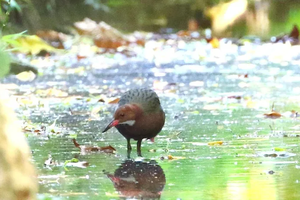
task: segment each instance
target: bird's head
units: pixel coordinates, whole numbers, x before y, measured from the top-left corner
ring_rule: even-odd
[[[137,118],[142,112],[141,108],[138,105],[134,104],[126,104],[122,106],[121,106],[116,110],[114,116],[114,120],[102,131],[105,132],[111,128],[120,124],[126,124],[130,126],[133,126],[135,123]]]

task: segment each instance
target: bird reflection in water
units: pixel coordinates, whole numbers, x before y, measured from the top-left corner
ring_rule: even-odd
[[[146,199],[160,199],[161,193],[165,185],[166,181],[165,175],[163,169],[158,165],[156,161],[152,160],[149,162],[138,161],[126,160],[121,165],[113,174],[107,174],[107,176],[113,183],[115,188],[119,193],[120,197],[125,199],[129,198]]]

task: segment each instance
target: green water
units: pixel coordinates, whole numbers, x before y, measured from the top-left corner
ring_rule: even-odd
[[[190,103],[198,97],[192,95],[191,99],[183,94],[180,103],[167,95],[161,94],[167,118],[165,127],[156,139],[155,144],[144,140],[142,148],[145,163],[151,159],[156,161],[163,170],[166,180],[160,199],[299,199],[298,184],[300,179],[298,162],[299,154],[298,119],[289,118],[275,119],[267,119],[259,115],[269,111],[241,107],[238,99],[229,104],[217,103],[219,105],[223,104],[224,109],[209,111],[202,109],[203,103]],[[43,137],[29,136],[29,141],[33,151],[34,161],[39,170],[40,191],[41,199],[45,196],[56,197],[60,199],[118,199],[118,194],[111,180],[107,177],[107,173],[112,174],[126,159],[126,140],[114,129],[104,134],[100,133],[110,118],[110,113],[106,113],[103,120],[93,122],[87,121],[85,116],[79,124],[57,122],[65,134]],[[77,140],[80,144],[102,146],[111,145],[117,149],[116,154],[108,154],[96,152],[83,154],[72,144],[69,129],[77,130]],[[87,161],[90,165],[86,168],[55,166],[44,167],[43,164],[50,153],[53,159],[63,163],[75,157],[82,161]],[[209,146],[207,142],[223,141],[222,145]],[[136,159],[136,147],[133,141],[132,159]],[[175,159],[167,159],[170,154]],[[276,147],[279,151],[273,151]],[[110,107],[115,107],[110,105],[104,105]],[[288,107],[289,104],[283,106]],[[266,156],[270,154],[274,156]]]
[[[298,47],[279,45],[253,46],[245,52],[228,55],[231,49],[212,50],[206,57],[193,63],[179,64],[168,64],[156,66],[145,61],[139,62],[133,59],[124,64],[124,58],[120,59],[123,64],[106,69],[95,69],[86,66],[84,73],[78,74],[69,73],[56,67],[41,69],[43,75],[30,84],[21,84],[13,76],[6,79],[2,83],[17,83],[18,87],[12,91],[19,105],[17,112],[27,130],[28,140],[33,153],[33,161],[38,169],[39,179],[39,199],[123,199],[131,195],[158,195],[164,200],[173,199],[235,200],[254,199],[300,199],[299,185],[300,176],[299,153],[299,117],[289,117],[288,112],[294,110],[299,111],[300,80]],[[126,140],[114,129],[101,133],[111,119],[116,105],[101,102],[102,94],[112,98],[119,97],[121,93],[135,87],[147,87],[154,88],[160,97],[166,116],[166,122],[162,131],[155,139],[155,143],[143,140],[142,151],[145,163],[155,159],[157,164],[142,164],[139,160],[134,164],[132,169],[126,172],[121,166],[126,159]],[[101,147],[111,145],[116,149],[116,153],[112,154],[97,152],[81,153],[71,141],[75,137],[80,145]],[[38,90],[54,89],[67,92],[67,96],[56,97],[53,91],[44,96]],[[65,165],[73,158],[87,162],[87,168]],[[284,115],[278,119],[265,118],[264,113],[270,113],[272,109]],[[187,51],[183,56],[168,54],[172,60],[183,58],[187,60],[194,52]],[[94,55],[111,61],[118,62],[118,56]],[[43,165],[50,154],[55,162],[50,165]],[[133,141],[132,160],[136,159],[136,147]],[[222,145],[211,146],[207,143],[221,141]],[[43,125],[47,130],[38,134],[34,130],[40,130]],[[74,68],[84,64],[75,62]],[[157,57],[166,55],[159,51]],[[124,174],[116,176],[122,169]],[[64,57],[68,62],[72,59]]]
[[[259,121],[251,116],[256,113],[249,111],[245,113],[250,117],[244,117],[245,110],[236,110],[229,118],[227,112],[222,116],[213,116],[208,112],[202,115],[186,115],[186,119],[174,120],[169,115],[165,128],[153,144],[147,142],[143,142],[143,157],[156,160],[163,170],[166,178],[166,182],[160,199],[295,199],[299,199],[298,184],[300,179],[298,162],[299,146],[299,138],[295,136],[284,137],[279,133],[273,133],[266,125],[274,123],[269,119],[263,119]],[[126,158],[126,141],[115,130],[107,135],[98,134],[90,135],[81,135],[78,140],[82,143],[91,141],[93,137],[102,138],[106,141],[92,141],[93,144],[101,146],[112,145],[117,149],[117,153],[113,155],[101,153],[92,153],[85,155],[79,155],[79,151],[73,147],[69,138],[63,137],[47,140],[41,140],[34,138],[30,138],[30,144],[34,152],[33,156],[40,173],[40,194],[73,199],[118,199],[114,186],[103,171],[113,173]],[[58,167],[44,168],[43,164],[49,151],[56,160],[66,161],[78,154],[79,160],[89,161],[89,166],[84,169],[72,167]],[[271,151],[276,147],[283,148],[290,153],[295,153],[297,156],[290,156],[266,157],[260,153]],[[276,127],[286,132],[285,126],[296,126],[298,121],[288,120],[276,120]],[[207,143],[212,141],[224,141],[222,146],[208,146]],[[167,160],[168,154],[181,159]],[[133,150],[133,158],[137,157]],[[153,148],[157,152],[151,152]]]

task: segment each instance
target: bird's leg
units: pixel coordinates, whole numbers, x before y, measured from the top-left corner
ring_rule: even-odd
[[[127,138],[127,157],[130,158],[130,156],[132,148],[130,142],[130,138]]]
[[[141,144],[142,140],[138,140],[137,143],[137,152],[138,156],[142,157],[141,152]]]

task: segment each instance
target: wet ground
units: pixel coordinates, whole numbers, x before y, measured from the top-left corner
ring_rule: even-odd
[[[9,88],[15,101],[11,101],[15,107],[32,150],[34,163],[38,169],[40,186],[38,199],[116,199],[136,196],[152,198],[173,199],[299,199],[300,166],[298,162],[300,154],[299,143],[300,130],[298,114],[300,98],[300,76],[299,72],[300,56],[300,47],[286,44],[249,44],[242,46],[231,44],[221,44],[218,49],[213,49],[210,45],[200,42],[183,42],[170,45],[152,41],[146,48],[137,47],[133,50],[137,56],[128,57],[123,54],[110,54],[92,55],[79,60],[72,54],[57,55],[46,58],[34,58],[30,60],[39,66],[40,74],[33,82],[22,82],[15,76],[11,76],[2,81],[4,87]],[[161,133],[155,139],[155,143],[144,141],[142,145],[143,159],[137,158],[135,143],[133,143],[132,160],[126,162],[126,141],[114,128],[105,133],[101,133],[111,118],[116,105],[109,102],[119,97],[122,92],[138,87],[148,87],[153,89],[160,95],[162,106],[166,113],[166,123]],[[116,149],[115,153],[81,151],[71,142],[74,137],[80,145],[104,147],[110,145]]]

